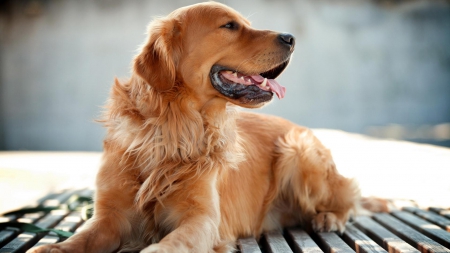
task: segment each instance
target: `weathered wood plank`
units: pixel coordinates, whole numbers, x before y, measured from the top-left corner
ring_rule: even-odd
[[[304,230],[297,228],[290,228],[292,229],[287,229],[285,232],[286,239],[290,245],[294,253],[323,253],[323,252],[320,248],[314,241]]]
[[[263,245],[268,253],[273,253],[282,252],[286,253],[293,252],[290,248],[287,242],[279,231],[270,231],[272,232],[268,232],[264,233],[262,238],[261,238]]]
[[[1,216],[0,219],[0,223],[5,222],[11,222],[16,220],[21,216],[17,215],[4,215],[6,216]]]
[[[66,216],[60,223],[55,226],[55,229],[71,232],[74,232],[84,221],[81,217],[81,213],[77,211],[75,211]]]
[[[40,201],[40,206],[47,207],[57,207],[62,204],[66,202],[71,196],[77,192],[78,191],[70,190],[66,190],[59,193],[52,194],[48,196],[47,196]]]
[[[238,239],[237,244],[238,247],[241,253],[261,253],[261,251],[257,242],[254,237],[250,237],[248,238],[244,238]]]
[[[24,252],[36,243],[38,239],[34,233],[29,233],[25,232],[20,234],[15,238],[3,247],[0,249],[0,253],[15,253]]]
[[[23,215],[22,217],[17,219],[18,222],[29,223],[34,223],[45,215],[45,213],[43,212],[39,212],[37,213],[31,213]]]
[[[56,210],[52,211],[34,224],[37,226],[43,228],[52,228],[65,217],[68,213],[68,211],[64,210]]]
[[[24,232],[22,232],[15,238],[5,245],[0,251],[0,253],[11,252],[23,252],[31,247],[37,243],[45,234],[39,234]],[[38,226],[42,228],[50,228],[54,226],[61,220],[62,220],[67,213],[67,211],[63,210],[57,210],[51,212],[47,215],[40,219],[39,218],[43,215],[38,213],[36,214],[28,214],[24,215],[24,217],[19,219],[20,222],[24,222],[33,223]]]
[[[20,232],[20,230],[16,228],[8,228],[8,227],[1,231],[0,232],[0,248],[2,247],[15,238]]]
[[[450,209],[447,209],[435,207],[431,207],[427,209],[430,211],[436,213],[449,219],[450,219]]]
[[[395,234],[424,253],[450,253],[450,250],[441,245],[433,240],[420,233],[388,214],[382,213],[384,214],[375,214],[374,219],[386,227]]]
[[[437,225],[442,228],[449,232],[450,232],[450,219],[448,219],[438,214],[434,213],[430,211],[426,211],[418,208],[412,207],[404,207],[403,210],[414,214]]]
[[[378,244],[383,246],[385,250],[391,253],[419,253],[419,251],[385,228],[368,217],[357,217],[355,225],[364,232]]]
[[[51,235],[47,235],[42,238],[34,245],[31,247],[37,247],[43,245],[56,243],[60,241],[59,237],[57,236]]]
[[[13,228],[7,228],[8,231],[10,229],[18,231],[10,237],[9,233],[5,233],[5,239],[4,243],[7,243],[0,249],[0,253],[13,252],[19,252],[29,248],[37,241],[34,237],[34,234],[30,233],[22,233],[18,230]],[[41,213],[36,213],[26,214],[22,217],[17,220],[20,222],[29,223],[33,223],[43,217],[45,213],[39,212]]]
[[[358,253],[386,253],[387,251],[385,250],[370,238],[361,231],[354,226],[350,224],[346,224],[346,229],[343,235],[343,238],[352,248],[354,250]]]
[[[326,253],[351,253],[355,252],[352,248],[345,243],[336,233],[332,232],[327,232],[329,233],[318,233],[319,238],[323,244]]]
[[[70,232],[74,232],[83,222],[80,212],[76,211],[71,213],[65,217],[55,226],[50,226],[56,229]],[[39,240],[33,247],[35,247],[47,244],[56,243],[61,241],[61,239],[57,234],[53,232],[49,232],[49,233]]]
[[[450,233],[431,223],[412,214],[402,211],[396,211],[391,213],[393,215],[419,231],[444,246],[450,249]]]

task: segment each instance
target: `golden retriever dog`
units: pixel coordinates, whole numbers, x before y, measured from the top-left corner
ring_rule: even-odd
[[[98,172],[94,214],[81,231],[62,243],[33,248],[30,252],[83,252],[87,253],[140,251],[144,253],[163,252],[231,252],[237,238],[251,236],[257,237],[263,232],[300,224],[318,231],[342,231],[351,212],[359,203],[359,191],[356,184],[338,173],[330,153],[309,130],[277,117],[237,111],[237,107],[257,108],[269,103],[274,94],[282,99],[286,90],[275,79],[286,67],[294,50],[295,38],[290,34],[252,28],[247,20],[231,8],[215,2],[208,2],[177,9],[166,17],[157,19],[150,24],[148,38],[133,62],[132,76],[126,81],[115,80],[103,122],[108,129],[104,144],[103,164]]]

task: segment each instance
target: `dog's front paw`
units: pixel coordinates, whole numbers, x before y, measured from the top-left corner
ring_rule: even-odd
[[[342,234],[345,229],[345,220],[343,221],[338,218],[334,213],[330,212],[320,212],[320,213],[316,215],[312,221],[312,224],[314,231],[319,232],[325,232],[338,231]]]
[[[144,249],[139,252],[141,253],[163,253],[178,252],[160,243],[155,243],[157,244],[153,244]]]
[[[64,251],[60,249],[59,248],[58,246],[54,245],[42,245],[44,246],[35,247],[30,249],[25,253],[64,253]]]

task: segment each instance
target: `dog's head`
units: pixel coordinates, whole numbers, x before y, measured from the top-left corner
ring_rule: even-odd
[[[153,21],[149,28],[149,37],[140,54],[135,59],[133,71],[160,93],[169,92],[177,86],[182,86],[200,103],[205,103],[211,99],[218,97],[237,105],[250,108],[259,107],[272,99],[274,93],[280,98],[284,97],[285,88],[279,84],[275,80],[287,66],[294,48],[295,40],[293,35],[266,30],[258,30],[251,28],[250,23],[238,13],[225,5],[213,2],[207,2],[178,9],[166,17]]]

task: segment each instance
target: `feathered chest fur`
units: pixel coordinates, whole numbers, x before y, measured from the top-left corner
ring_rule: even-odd
[[[132,87],[129,82],[123,84],[116,80],[107,109],[108,109],[103,120],[108,130],[106,141],[119,146],[123,150],[121,161],[124,170],[139,169],[139,177],[142,184],[136,196],[136,201],[140,207],[147,203],[156,200],[160,201],[177,189],[177,184],[180,178],[194,177],[213,169],[235,169],[242,160],[244,156],[236,126],[236,112],[234,108],[227,107],[222,111],[212,110],[215,114],[208,114],[208,107],[195,110],[193,102],[181,96],[170,96],[170,92],[163,96],[142,83],[135,83]]]

